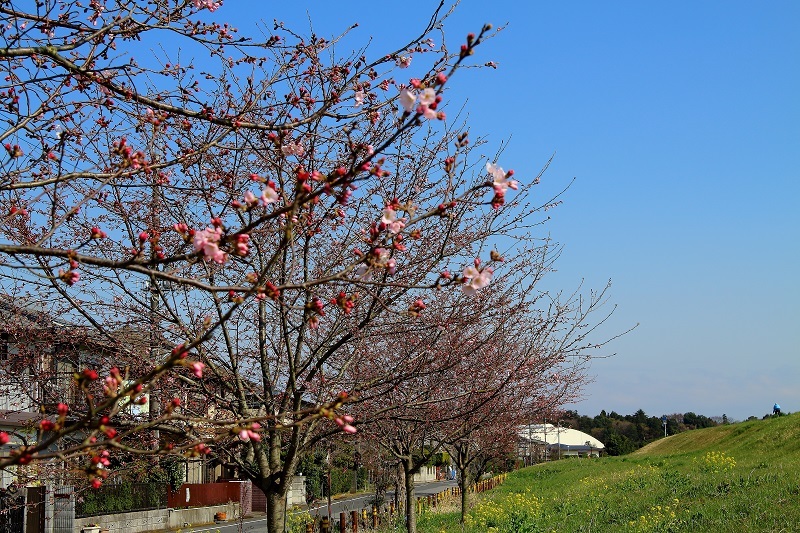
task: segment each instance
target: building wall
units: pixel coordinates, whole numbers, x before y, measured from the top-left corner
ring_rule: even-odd
[[[436,466],[423,466],[418,473],[414,474],[414,482],[415,484],[428,482],[432,481],[436,481]]]
[[[230,503],[225,505],[187,509],[166,509],[115,514],[77,519],[74,522],[74,533],[79,533],[85,530],[89,524],[95,524],[111,533],[139,533],[167,529],[174,529],[199,526],[213,523],[215,514],[220,511],[226,513],[228,521],[240,518],[239,503]]]

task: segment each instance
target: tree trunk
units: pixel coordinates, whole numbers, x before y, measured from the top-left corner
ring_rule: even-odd
[[[266,498],[267,502],[266,511],[267,533],[284,533],[284,526],[286,507],[286,495],[277,493],[273,491],[266,491]]]
[[[396,465],[394,476],[395,482],[394,501],[395,507],[399,513],[401,506],[401,498],[405,499],[403,495],[405,494],[405,485],[404,478],[405,480],[404,469],[401,462]]]
[[[469,482],[467,473],[465,468],[459,474],[459,487],[461,491],[461,513],[460,520],[461,524],[465,524],[466,517],[468,510],[468,492]]]
[[[469,508],[468,503],[469,499],[468,490],[470,484],[469,465],[471,461],[469,455],[469,445],[462,444],[455,446],[455,453],[453,457],[455,461],[458,472],[458,482],[461,493],[461,511],[460,520],[461,524],[465,523],[466,518]]]
[[[410,533],[416,533],[416,504],[414,480],[414,475],[411,463],[412,462],[403,460],[403,465],[404,471],[406,510],[405,508],[407,532]]]

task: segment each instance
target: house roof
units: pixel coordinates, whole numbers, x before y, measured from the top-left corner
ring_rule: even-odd
[[[8,325],[8,323],[12,318],[18,321],[20,326],[43,328],[52,327],[53,323],[50,319],[43,304],[40,302],[22,298],[16,299],[8,295],[0,293],[0,313],[2,313],[4,325]]]
[[[23,427],[30,424],[31,422],[40,418],[40,415],[37,413],[22,411],[0,410],[0,426],[9,427]]]

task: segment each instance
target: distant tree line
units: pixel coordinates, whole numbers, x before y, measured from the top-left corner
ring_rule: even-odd
[[[607,454],[612,455],[623,455],[634,451],[655,440],[664,436],[664,427],[661,417],[649,416],[641,408],[631,415],[622,415],[612,411],[608,414],[604,409],[595,418],[579,414],[575,411],[565,411],[561,424],[584,432],[593,436],[605,444]],[[667,434],[671,435],[694,429],[712,427],[729,422],[726,416],[720,417],[708,417],[690,412],[667,415]]]

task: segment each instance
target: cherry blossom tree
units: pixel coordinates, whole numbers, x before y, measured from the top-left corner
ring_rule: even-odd
[[[463,524],[469,511],[469,487],[483,474],[490,463],[516,457],[519,442],[518,427],[532,416],[548,412],[553,405],[557,406],[568,399],[557,394],[548,384],[546,379],[542,379],[542,383],[531,382],[514,384],[488,402],[458,420],[452,422],[460,431],[450,430],[451,439],[444,445],[457,469],[461,504],[461,521]],[[560,387],[574,395],[579,389],[584,376],[579,376],[579,381],[572,382],[569,387]]]
[[[453,51],[436,42],[447,14],[441,4],[424,28],[399,49],[377,53],[361,48],[341,56],[348,36],[302,36],[276,21],[259,41],[240,36],[234,27],[213,20],[225,14],[218,1],[155,0],[146,4],[115,1],[1,1],[0,58],[8,73],[0,85],[3,157],[0,166],[0,284],[10,314],[39,305],[50,320],[46,326],[21,319],[6,334],[7,345],[16,347],[14,367],[3,365],[5,376],[27,369],[25,389],[38,391],[54,371],[72,392],[33,420],[30,435],[0,433],[0,443],[13,445],[0,467],[60,459],[81,465],[95,487],[108,475],[109,456],[215,455],[253,480],[268,495],[268,531],[282,531],[283,502],[300,455],[333,431],[354,432],[353,419],[341,409],[354,398],[376,398],[440,365],[433,359],[423,373],[412,364],[362,368],[365,359],[378,363],[390,337],[401,354],[413,348],[416,331],[447,326],[429,317],[431,304],[445,301],[473,326],[498,320],[483,293],[504,263],[498,249],[540,258],[530,283],[550,268],[529,232],[550,202],[532,199],[537,176],[518,178],[474,150],[485,145],[456,115],[445,115],[450,78],[464,65],[480,66],[474,51],[494,31],[488,24]],[[45,397],[30,392],[25,409],[40,413]],[[24,339],[36,336],[38,349],[19,349]],[[165,39],[178,43],[169,53],[159,45]],[[453,345],[467,334],[451,331]],[[448,357],[451,369],[462,363]]]
[[[521,248],[520,256],[507,260],[492,285],[479,291],[465,285],[462,295],[445,293],[427,307],[430,318],[420,323],[384,322],[385,331],[370,348],[375,354],[356,363],[358,376],[373,376],[367,390],[353,384],[359,398],[351,405],[361,437],[370,439],[395,456],[403,469],[407,530],[416,531],[414,474],[442,449],[450,449],[458,467],[463,490],[471,484],[470,466],[497,456],[483,437],[504,432],[507,438],[494,440],[507,446],[511,435],[516,445],[517,426],[535,414],[549,411],[577,397],[586,379],[586,362],[598,346],[589,342],[587,333],[605,301],[604,290],[583,301],[577,294],[567,295],[538,291],[539,281],[550,266],[551,256],[546,246],[533,250]],[[463,512],[468,509],[464,490]]]

